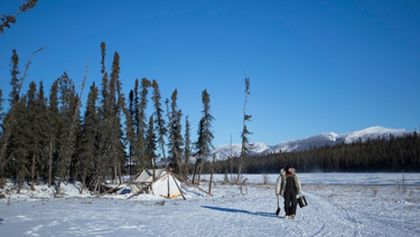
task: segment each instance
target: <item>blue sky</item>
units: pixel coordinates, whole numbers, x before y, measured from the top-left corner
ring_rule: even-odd
[[[343,133],[376,125],[394,128],[418,129],[420,122],[420,1],[188,1],[88,1],[78,0],[54,1],[40,0],[36,8],[18,17],[17,24],[0,35],[0,83],[5,95],[9,90],[9,63],[12,49],[17,49],[23,65],[33,51],[41,47],[47,48],[34,58],[26,85],[32,80],[43,81],[47,87],[65,71],[79,86],[86,66],[88,67],[88,84],[93,82],[100,83],[100,41],[106,41],[108,50],[107,64],[110,69],[113,51],[119,51],[121,58],[121,77],[126,96],[134,84],[134,79],[145,77],[158,80],[164,97],[169,97],[173,89],[178,88],[179,107],[191,118],[194,139],[201,112],[201,91],[206,88],[211,96],[211,111],[215,118],[213,125],[215,145],[229,143],[230,134],[235,144],[240,142],[244,81],[245,74],[251,78],[251,92],[248,110],[254,117],[248,128],[254,133],[250,139],[273,145],[280,142],[331,131]],[[23,1],[0,1],[0,14],[13,13]]]

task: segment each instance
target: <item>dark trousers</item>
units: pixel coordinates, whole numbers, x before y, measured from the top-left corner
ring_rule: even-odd
[[[286,192],[288,193],[284,193],[284,208],[287,216],[291,215],[295,215],[296,214],[297,204],[297,197],[296,193],[290,192]]]

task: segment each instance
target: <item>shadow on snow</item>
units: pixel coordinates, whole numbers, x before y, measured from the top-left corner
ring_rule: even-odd
[[[200,206],[203,208],[219,211],[234,213],[241,213],[251,215],[266,217],[277,217],[274,212],[251,212],[246,210],[227,208],[211,206]]]

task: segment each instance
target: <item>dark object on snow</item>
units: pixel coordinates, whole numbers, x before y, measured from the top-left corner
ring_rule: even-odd
[[[131,190],[127,188],[125,189],[124,189],[119,193],[122,195],[131,193]]]
[[[299,207],[302,208],[308,205],[307,201],[305,196],[301,195],[303,196],[298,197],[297,200]]]
[[[280,210],[279,206],[275,212],[276,216],[278,216],[280,212],[281,208]]]

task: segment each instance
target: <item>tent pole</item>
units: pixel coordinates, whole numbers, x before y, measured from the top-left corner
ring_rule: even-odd
[[[177,187],[180,192],[183,199],[186,200],[186,199],[181,189],[173,176],[171,174],[171,176],[175,183]]]

